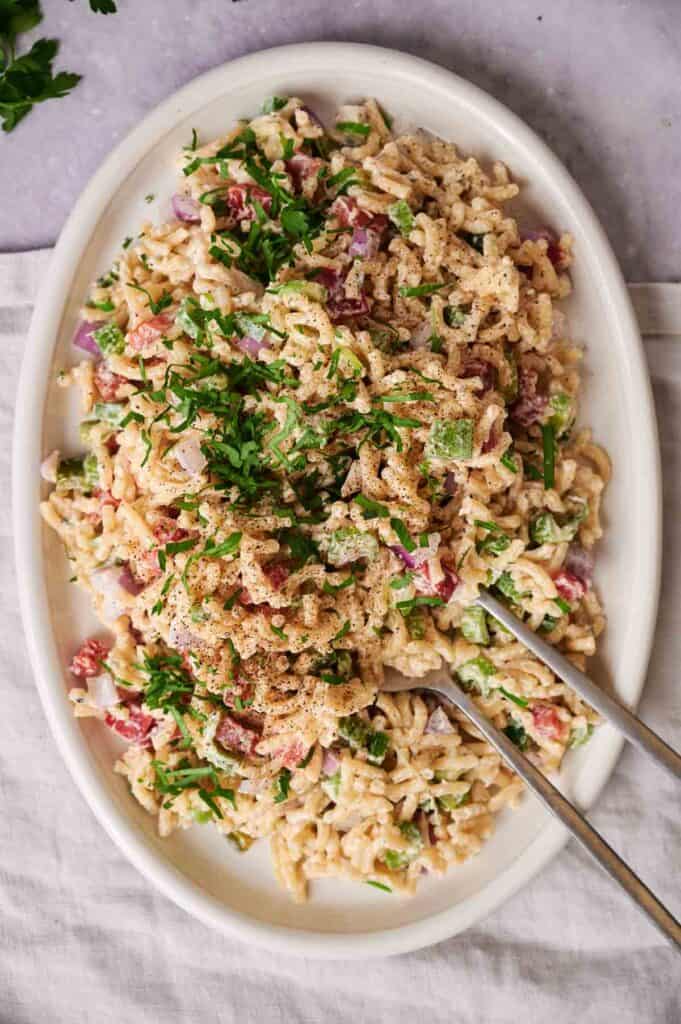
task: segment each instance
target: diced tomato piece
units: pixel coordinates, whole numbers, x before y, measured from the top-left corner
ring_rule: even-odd
[[[316,178],[323,164],[323,160],[301,153],[297,153],[286,162],[286,168],[292,180],[294,187],[297,191],[301,191],[306,181],[311,178]]]
[[[566,728],[566,724],[560,718],[556,707],[547,704],[535,703],[531,709],[534,726],[539,734],[548,738],[559,741],[563,738]]]
[[[242,753],[248,756],[253,754],[260,737],[256,731],[247,727],[230,715],[223,714],[215,735],[217,740],[228,749],[234,751]]]
[[[95,369],[94,374],[94,383],[100,395],[104,401],[112,401],[120,397],[120,390],[122,386],[129,383],[125,377],[114,373],[103,363],[99,363]]]
[[[126,343],[129,348],[135,352],[141,352],[162,337],[172,324],[172,318],[165,314],[160,314],[141,323],[133,330],[127,334]]]
[[[288,746],[275,751],[272,756],[276,759],[280,761],[283,766],[290,769],[294,769],[304,758],[308,751],[308,747],[302,741],[298,739]]]
[[[71,673],[78,678],[90,678],[98,675],[103,671],[101,663],[108,655],[110,648],[98,640],[91,638],[82,644],[74,656],[69,667]]]
[[[584,595],[586,591],[586,584],[581,578],[566,570],[562,570],[552,579],[561,597],[570,603],[578,602]]]
[[[240,222],[255,219],[256,212],[253,203],[257,201],[262,206],[266,213],[270,212],[273,197],[267,191],[256,185],[244,184],[233,184],[227,190],[226,203],[235,219]]]
[[[129,717],[125,719],[119,719],[109,713],[105,715],[105,721],[108,726],[119,735],[130,742],[147,745],[149,743],[148,736],[151,730],[156,724],[155,718],[143,711],[139,704],[129,703],[127,707],[129,711]]]

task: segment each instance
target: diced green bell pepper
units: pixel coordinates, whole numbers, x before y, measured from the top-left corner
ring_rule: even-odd
[[[462,418],[457,420],[436,420],[432,423],[424,452],[426,459],[454,460],[471,458],[473,447],[473,423],[471,419]]]

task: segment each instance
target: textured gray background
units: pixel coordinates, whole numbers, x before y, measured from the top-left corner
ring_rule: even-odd
[[[39,31],[62,39],[59,66],[85,75],[72,96],[37,108],[13,134],[0,138],[0,252],[52,244],[84,184],[115,143],[156,104],[199,73],[247,52],[293,41],[332,39],[370,42],[409,51],[450,68],[497,96],[538,131],[565,163],[586,192],[609,235],[629,280],[675,280],[681,261],[681,176],[679,167],[681,8],[677,0],[386,0],[118,0],[119,14],[105,17],[91,13],[86,0],[42,0],[46,18]]]

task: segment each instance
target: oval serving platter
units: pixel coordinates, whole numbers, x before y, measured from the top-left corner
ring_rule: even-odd
[[[84,596],[68,585],[68,563],[55,537],[42,527],[38,509],[41,492],[39,467],[44,451],[77,447],[77,413],[74,398],[55,387],[55,369],[77,361],[70,342],[89,281],[105,270],[123,241],[145,219],[163,220],[176,179],[175,156],[196,129],[203,140],[220,134],[239,117],[252,117],[268,94],[295,94],[326,116],[341,102],[373,95],[395,118],[397,129],[423,126],[484,161],[504,160],[523,190],[511,209],[524,225],[551,224],[575,237],[574,293],[566,305],[573,337],[586,346],[586,376],[581,415],[613,457],[614,473],[605,504],[606,535],[598,548],[596,581],[610,623],[590,671],[632,706],[642,691],[655,621],[659,583],[660,479],[656,428],[648,375],[632,310],[614,255],[586,199],[557,159],[523,122],[486,93],[446,70],[405,54],[358,44],[315,43],[277,48],[247,56],[202,75],[157,108],[115,149],[89,183],[64,227],[35,308],[18,393],[14,448],[14,530],[21,606],[32,666],[50,725],[65,761],[94,813],[125,855],[156,886],[187,911],[219,930],[271,949],[324,958],[359,958],[400,953],[442,940],[477,921],[532,878],[563,846],[567,834],[529,797],[499,818],[496,833],[477,857],[441,878],[425,879],[411,900],[346,881],[328,880],[312,883],[309,903],[297,905],[276,885],[264,840],[244,856],[232,850],[217,833],[199,826],[161,841],[155,833],[155,821],[129,795],[125,781],[111,772],[119,742],[95,720],[74,720],[67,696],[66,665],[73,651],[97,624]],[[567,755],[559,784],[583,808],[593,803],[614,767],[622,742],[610,726],[602,726],[584,749]],[[149,206],[143,200],[150,192],[158,198]]]

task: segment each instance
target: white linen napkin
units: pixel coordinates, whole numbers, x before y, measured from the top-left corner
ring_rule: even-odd
[[[262,952],[212,932],[156,892],[119,853],[85,804],[62,763],[48,729],[27,662],[14,587],[10,518],[7,510],[0,518],[0,568],[5,584],[0,592],[0,806],[0,1024],[102,1024],[218,1021],[233,1024],[394,1024],[414,1020],[430,1024],[492,1024],[516,1022],[563,1024],[677,1024],[681,1018],[681,978],[676,957],[650,925],[573,842],[533,881],[493,914],[463,934],[427,950],[383,961],[321,963]],[[657,636],[640,714],[676,747],[681,746],[681,632],[678,628],[681,579],[681,341],[657,335],[645,340],[661,433],[665,518],[663,586]],[[637,752],[627,748],[590,819],[671,909],[679,912],[681,825],[678,794],[671,780]],[[13,401],[33,296],[49,265],[49,250],[0,256],[0,493],[8,495]],[[681,286],[635,285],[632,291],[642,328],[681,333]]]

